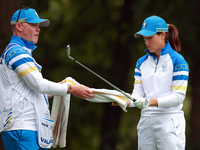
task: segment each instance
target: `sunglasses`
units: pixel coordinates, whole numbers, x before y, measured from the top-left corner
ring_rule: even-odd
[[[29,9],[29,7],[25,6],[21,6],[19,12],[16,23],[19,21],[20,14],[22,9]]]

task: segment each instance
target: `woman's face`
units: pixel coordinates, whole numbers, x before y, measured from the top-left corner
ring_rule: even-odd
[[[145,44],[148,50],[152,53],[155,53],[153,54],[157,57],[159,57],[160,53],[162,48],[165,47],[165,32],[162,32],[160,35],[156,34],[155,34],[151,36],[143,36]]]

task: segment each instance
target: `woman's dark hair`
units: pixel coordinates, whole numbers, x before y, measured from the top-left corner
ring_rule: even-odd
[[[166,31],[165,41],[166,43],[169,42],[171,46],[175,51],[180,52],[181,50],[181,43],[178,35],[178,31],[176,27],[172,24],[169,24],[168,31],[167,33]],[[157,33],[158,35],[162,33],[160,32]]]

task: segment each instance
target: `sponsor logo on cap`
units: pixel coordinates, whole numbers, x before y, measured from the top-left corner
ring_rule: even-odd
[[[145,28],[147,24],[146,21],[146,19],[143,24],[143,28]]]

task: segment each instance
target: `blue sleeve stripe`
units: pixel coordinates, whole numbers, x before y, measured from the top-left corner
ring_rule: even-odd
[[[135,76],[141,76],[141,73],[135,72]]]
[[[12,64],[12,69],[14,70],[19,66],[25,63],[29,62],[33,62],[32,58],[26,57],[27,58],[23,58],[18,60]]]
[[[184,80],[188,81],[188,76],[186,75],[176,75],[178,76],[173,76],[173,81],[176,80]]]
[[[12,52],[12,50],[7,53],[5,60],[6,65],[8,65],[11,60],[16,57],[23,54],[26,54],[31,55],[26,51],[25,51],[22,49],[16,49],[18,50],[13,50]]]

